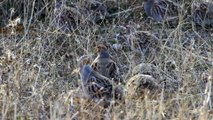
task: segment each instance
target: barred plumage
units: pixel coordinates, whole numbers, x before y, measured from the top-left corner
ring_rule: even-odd
[[[107,47],[103,45],[98,45],[96,48],[96,53],[97,51],[98,55],[91,65],[93,69],[102,75],[110,79],[112,79],[117,83],[122,82],[121,77],[119,73],[118,67],[116,63],[112,60],[110,55],[107,50]]]
[[[55,23],[56,27],[63,31],[67,33],[70,32],[71,32],[77,28],[77,25],[79,21],[81,14],[80,14],[78,6],[74,5],[76,4],[71,4],[70,6],[66,6],[65,3],[64,3],[60,0],[56,0],[54,12],[55,18],[56,16],[55,20]]]
[[[139,74],[151,75],[153,78],[157,79],[161,79],[161,75],[159,70],[155,65],[148,63],[142,63],[138,65],[133,68],[132,72],[132,76]]]
[[[109,79],[103,76],[102,76],[96,72],[92,70],[92,68],[88,65],[84,65],[83,68],[82,68],[80,73],[81,79],[82,80],[85,91],[88,95],[90,98],[95,99],[99,99],[103,98],[105,99],[109,99],[111,98],[112,86],[113,88],[112,84]]]
[[[98,1],[94,0],[92,0],[90,6],[90,10],[93,10],[91,11],[90,20],[96,22],[97,22],[101,20],[102,20],[109,15],[106,5]]]
[[[146,63],[141,63],[133,68],[131,77],[130,78],[127,83],[128,95],[129,96],[137,99],[138,98],[144,98],[144,94],[147,92],[149,93],[148,96],[152,98],[155,97],[164,89],[164,92],[168,93],[172,93],[176,91],[178,87],[179,83],[178,81],[166,76],[159,68],[152,64]]]
[[[132,99],[144,99],[145,94],[147,94],[144,92],[148,92],[151,96],[149,97],[155,97],[156,94],[154,93],[159,93],[161,89],[161,88],[156,81],[157,80],[150,75],[140,74],[136,74],[138,75],[135,75],[129,79],[127,84],[126,86],[128,91],[127,92],[128,95],[126,95]]]
[[[92,100],[94,100],[103,103],[104,106],[108,106],[109,105],[111,100],[114,98],[117,100],[122,100],[123,98],[123,93],[122,89],[121,89],[116,86],[114,88],[113,84],[114,85],[113,81],[102,75],[92,69],[90,65],[86,64],[88,63],[87,60],[86,61],[84,56],[80,61],[80,76],[82,87],[88,98],[89,98]]]
[[[160,22],[164,21],[165,20],[173,20],[173,19],[178,17],[178,10],[179,8],[177,4],[169,0],[144,0],[144,9],[146,14],[150,17],[154,19],[155,21]]]

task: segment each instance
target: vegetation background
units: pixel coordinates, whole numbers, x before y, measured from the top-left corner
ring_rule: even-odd
[[[0,100],[0,119],[19,119],[17,120],[27,119],[99,119],[104,116],[107,119],[124,119],[128,120],[147,119],[178,119],[185,120],[192,119],[209,120],[213,119],[213,111],[212,76],[213,70],[212,66],[213,62],[213,37],[212,28],[204,28],[194,25],[192,21],[183,19],[181,15],[178,24],[174,27],[169,27],[166,23],[161,24],[151,20],[144,13],[142,0],[101,0],[102,3],[107,6],[107,10],[112,16],[109,18],[96,21],[96,14],[87,7],[90,1],[84,0],[65,0],[67,6],[75,6],[75,11],[71,13],[76,25],[75,30],[67,31],[62,30],[54,23],[58,16],[54,13],[55,1],[51,0],[0,0]],[[117,63],[123,76],[127,82],[130,77],[130,74],[133,67],[140,63],[152,63],[169,75],[181,82],[176,93],[164,98],[163,91],[157,99],[150,99],[146,97],[142,100],[138,99],[126,100],[127,105],[121,104],[105,109],[86,99],[81,89],[79,77],[75,72],[77,65],[77,60],[81,55],[88,54],[95,58],[94,47],[100,43],[107,45],[111,54]],[[188,0],[180,0],[179,3],[184,6],[186,10],[189,9],[192,1]],[[155,38],[158,40],[156,45]]]

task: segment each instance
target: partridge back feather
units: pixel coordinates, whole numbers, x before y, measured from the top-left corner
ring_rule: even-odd
[[[88,65],[84,65],[80,71],[80,75],[82,87],[87,96],[91,99],[97,101],[103,100],[103,102],[104,106],[108,106],[113,98],[113,97],[117,100],[121,100],[121,99],[123,96],[123,92],[122,90],[115,87],[114,89],[113,86],[113,81],[112,81],[106,77],[100,74],[95,71]]]
[[[150,17],[154,19],[155,21],[160,22],[164,21],[164,17],[165,18],[168,20],[172,20],[178,16],[178,12],[179,6],[175,3],[169,0],[144,0],[144,9],[146,14]]]
[[[56,27],[57,27],[61,30],[67,33],[70,32],[71,32],[76,29],[81,16],[81,12],[80,14],[79,9],[77,5],[73,4],[72,4],[69,6],[64,5],[64,4],[61,0],[57,0],[55,5],[54,14],[56,18],[55,17],[56,22],[55,20]]]
[[[117,73],[117,68],[116,63],[112,60],[108,58],[96,58],[93,63],[92,66],[92,67],[94,70],[99,72],[100,73],[104,76],[108,77],[109,78],[115,78]]]
[[[141,75],[139,74],[148,75],[154,78],[155,79],[153,79],[156,84],[162,87],[161,88],[161,89],[165,89],[165,91],[170,92],[175,92],[177,90],[180,83],[180,82],[175,79],[172,77],[168,75],[162,70],[154,65],[149,63],[142,63],[134,67],[132,71],[132,75],[130,76]]]
[[[106,49],[107,48],[99,48],[104,50],[98,51],[98,55],[91,65],[94,71],[96,71],[102,75],[110,79],[114,79],[112,80],[117,83],[122,82],[121,77],[119,73],[118,67],[116,63],[111,59],[111,57]]]
[[[131,98],[132,99],[136,99],[140,98],[143,99],[146,93],[145,92],[151,93],[149,94],[153,97],[157,94],[155,93],[159,93],[162,88],[158,84],[156,79],[149,75],[139,74],[136,75],[131,77],[128,81],[126,85],[128,91],[127,92],[127,96]]]
[[[96,0],[88,0],[84,1],[84,3],[83,7],[85,8],[84,13],[87,13],[86,20],[87,18],[90,22],[95,23],[101,22],[103,20],[107,17],[109,16],[109,15],[106,5]]]
[[[92,69],[89,65],[84,65],[81,71],[80,72],[80,76],[82,81],[82,85],[85,91],[90,98],[95,99],[100,99],[104,97],[107,98],[111,98],[112,86],[112,84],[111,84],[109,79],[103,76],[102,76],[94,71]]]
[[[148,63],[142,63],[138,65],[133,68],[132,72],[132,76],[139,74],[151,75],[153,78],[157,79],[161,79],[161,75],[159,70],[155,65]]]

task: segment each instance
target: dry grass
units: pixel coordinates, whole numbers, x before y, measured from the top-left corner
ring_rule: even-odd
[[[103,118],[108,119],[124,119],[128,120],[147,119],[193,119],[198,119],[202,120],[213,119],[213,96],[212,92],[213,88],[212,78],[213,70],[212,66],[213,62],[213,35],[210,30],[205,30],[198,27],[193,27],[190,22],[180,20],[179,24],[174,28],[169,28],[166,24],[161,25],[149,20],[144,14],[141,7],[142,3],[140,0],[136,0],[131,2],[124,1],[114,2],[104,1],[109,8],[111,13],[117,13],[116,17],[102,24],[93,24],[87,21],[84,15],[82,15],[84,19],[78,23],[78,29],[72,32],[66,33],[53,27],[54,16],[53,9],[54,3],[43,0],[23,2],[22,0],[7,0],[3,0],[4,5],[8,5],[3,7],[7,14],[7,18],[13,19],[19,16],[23,21],[24,25],[15,25],[9,28],[1,29],[0,38],[0,119],[7,119],[99,119]],[[88,54],[95,58],[94,47],[99,43],[104,43],[110,48],[110,52],[117,63],[124,78],[128,82],[132,68],[141,62],[154,64],[160,68],[168,75],[176,79],[181,83],[175,93],[168,95],[163,92],[155,99],[151,99],[147,96],[142,100],[129,99],[126,95],[126,104],[113,105],[106,109],[85,98],[80,86],[78,75],[70,73],[77,67],[77,60],[81,55]],[[152,44],[152,38],[142,38],[136,33],[141,31],[148,31],[148,33],[158,38],[159,42],[157,46]],[[171,69],[166,65],[171,60],[175,65],[175,69]],[[16,8],[14,14],[10,15],[9,9],[13,7]],[[145,49],[139,46],[144,44],[139,41],[145,41]],[[7,20],[1,21],[8,25],[8,19],[4,18]],[[154,50],[160,46],[160,52]],[[81,5],[81,0],[77,3]],[[118,48],[114,46],[123,46]],[[4,23],[0,23],[2,27]]]

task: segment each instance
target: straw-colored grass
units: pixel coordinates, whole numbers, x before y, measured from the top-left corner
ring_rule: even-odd
[[[50,119],[54,120],[67,119],[83,119],[87,120],[104,119],[146,120],[146,119],[199,120],[209,120],[213,119],[213,96],[212,92],[213,88],[212,78],[213,70],[213,35],[210,29],[205,30],[200,27],[193,26],[191,21],[180,20],[177,26],[172,29],[165,24],[158,24],[145,16],[142,6],[142,1],[138,0],[132,1],[122,0],[117,2],[108,0],[102,1],[110,10],[115,16],[108,21],[101,23],[94,24],[87,20],[88,14],[81,11],[81,17],[76,30],[66,33],[53,26],[55,17],[53,12],[54,6],[54,2],[50,2],[46,0],[3,0],[0,4],[5,13],[4,20],[0,23],[1,27],[0,34],[0,119],[16,119],[20,120],[31,119]],[[154,64],[168,75],[180,82],[178,88],[174,93],[170,94],[163,91],[154,99],[150,99],[149,94],[145,94],[144,99],[129,99],[129,96],[125,96],[125,104],[112,105],[108,108],[104,108],[96,103],[87,99],[82,91],[79,76],[72,71],[78,67],[77,60],[81,55],[90,55],[95,59],[94,47],[100,43],[107,45],[111,54],[118,65],[121,73],[127,83],[131,75],[131,71],[133,67],[140,63],[150,63]],[[150,38],[142,38],[138,33],[145,31],[150,34],[154,35]],[[21,18],[21,26],[8,21],[15,20],[16,17]],[[79,7],[85,3],[81,1],[74,1]],[[153,36],[158,40],[158,44],[153,44]],[[172,69],[169,63],[169,61],[173,63]],[[14,8],[14,13],[11,13],[12,8]],[[6,28],[7,24],[12,24]],[[183,0],[182,4],[187,3]],[[141,49],[140,45],[144,46]],[[139,43],[144,40],[145,42]]]

